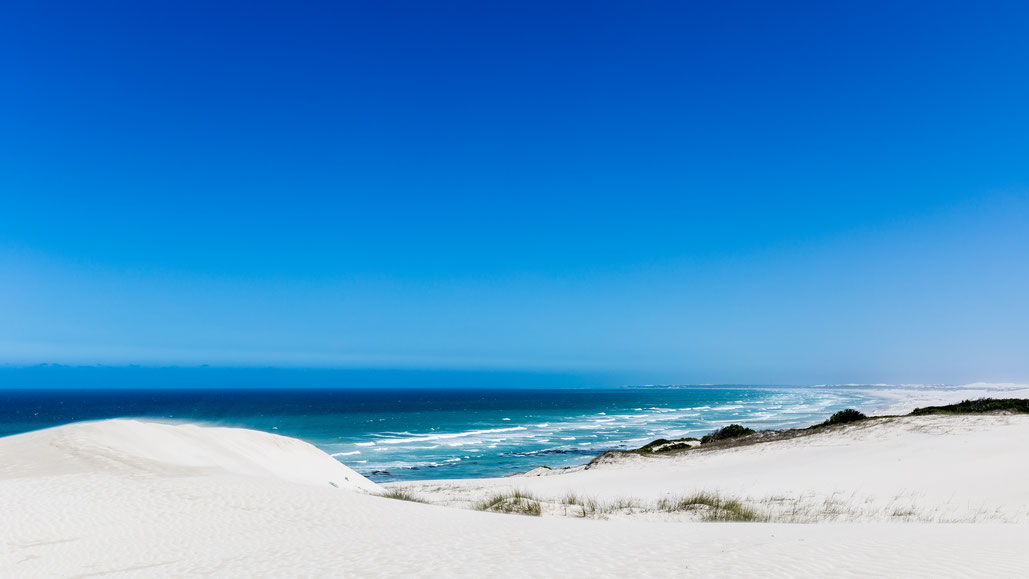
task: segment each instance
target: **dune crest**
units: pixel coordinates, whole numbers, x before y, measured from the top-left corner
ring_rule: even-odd
[[[253,430],[186,424],[171,424],[125,419],[108,420],[76,423],[10,437],[4,441],[5,464],[0,467],[0,479],[28,475],[67,474],[82,472],[137,476],[181,476],[217,474],[269,478],[293,483],[374,492],[378,491],[378,486],[309,443],[296,439]]]

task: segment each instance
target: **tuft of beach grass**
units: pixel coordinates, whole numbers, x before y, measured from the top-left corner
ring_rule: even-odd
[[[401,488],[391,488],[380,494],[378,496],[391,499],[422,503],[427,503],[427,502],[417,497],[405,489]]]
[[[475,510],[534,516],[542,516],[542,507],[539,499],[533,495],[519,490],[497,493],[480,501],[473,506]]]
[[[700,511],[704,521],[715,522],[748,522],[767,521],[768,517],[745,505],[737,499],[728,499],[712,492],[700,492],[680,497],[664,498],[657,503],[657,509],[666,512],[675,512]]]

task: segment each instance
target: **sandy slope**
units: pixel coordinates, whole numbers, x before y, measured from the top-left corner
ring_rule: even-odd
[[[708,492],[741,500],[776,521],[796,522],[831,521],[1029,522],[1029,464],[1029,415],[969,415],[890,418],[838,427],[811,436],[713,451],[693,450],[681,454],[649,457],[630,456],[586,469],[555,471],[547,476],[398,483],[431,502],[464,507],[492,493],[517,489],[529,492],[552,504],[552,513],[581,517],[580,510],[558,506],[568,493],[595,499],[603,506],[632,499],[636,505],[631,514],[624,509],[605,514],[609,517],[656,518],[648,512],[659,499]],[[658,518],[688,519],[698,513],[681,513]]]
[[[162,425],[119,420],[77,424],[0,439],[0,577],[180,576],[200,574],[237,577],[556,576],[715,576],[741,574],[779,577],[822,576],[831,571],[843,576],[1018,576],[1029,566],[1025,545],[1029,527],[1021,524],[938,524],[898,523],[801,525],[769,524],[670,523],[617,520],[604,521],[492,514],[384,499],[366,493],[371,484],[306,443],[252,431]],[[624,484],[660,486],[651,470],[617,467]],[[1007,463],[1009,476],[1025,480],[1025,455],[995,454],[992,460]],[[958,437],[953,434],[938,437],[939,446],[917,448],[946,459]],[[819,458],[795,464],[800,475],[821,468]],[[1010,434],[1024,435],[1025,422],[1009,420]],[[845,444],[840,440],[836,451],[867,445],[867,439]],[[970,432],[995,431],[987,424],[969,424]],[[583,483],[605,471],[581,473]],[[1024,494],[998,495],[1020,502]],[[761,478],[760,465],[750,475]]]

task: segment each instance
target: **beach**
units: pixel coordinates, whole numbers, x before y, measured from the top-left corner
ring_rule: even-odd
[[[627,457],[574,468],[487,479],[374,484],[307,442],[250,430],[124,420],[85,422],[0,438],[0,506],[4,513],[0,575],[7,577],[171,576],[268,577],[337,576],[372,577],[419,576],[723,576],[745,574],[768,576],[1018,576],[1029,562],[1029,491],[1025,486],[1029,416],[1014,414],[892,418],[834,427],[809,436],[659,457]],[[737,501],[758,513],[761,522],[708,522],[712,507],[671,508],[676,499],[700,493]],[[468,508],[489,495],[516,490],[535,497],[543,504],[541,517],[481,512]],[[376,496],[399,487],[434,505]]]

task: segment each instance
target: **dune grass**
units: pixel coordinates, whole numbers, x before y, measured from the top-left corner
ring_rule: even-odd
[[[671,513],[693,511],[702,511],[703,521],[718,522],[746,522],[767,521],[768,517],[761,514],[754,509],[744,505],[738,500],[724,498],[713,492],[699,492],[687,496],[661,499],[657,505],[658,510]]]
[[[422,503],[427,503],[427,501],[420,499],[405,489],[401,488],[391,488],[380,494],[378,496],[391,499]]]
[[[473,506],[475,510],[534,516],[541,516],[542,510],[540,500],[533,495],[519,490],[497,493],[480,501]]]
[[[701,491],[686,495],[665,497],[656,501],[632,497],[604,500],[572,493],[560,497],[542,498],[523,491],[512,491],[495,494],[474,504],[473,508],[484,511],[539,516],[554,516],[606,520],[613,517],[621,518],[663,514],[672,516],[672,521],[680,519],[701,522],[750,522],[804,524],[835,522],[856,522],[879,521],[953,523],[986,522],[1011,522],[997,507],[983,503],[979,508],[955,512],[944,508],[917,504],[917,497],[902,493],[887,502],[873,502],[854,493],[835,492],[827,496],[798,496],[780,495],[742,499],[722,495],[715,491]]]
[[[568,514],[568,507],[572,507],[572,513],[583,518],[607,518],[607,515],[616,513],[631,514],[638,512],[646,512],[650,510],[641,500],[629,497],[618,498],[610,502],[604,502],[592,497],[583,497],[570,493],[559,499],[558,503],[565,507],[564,514]]]

